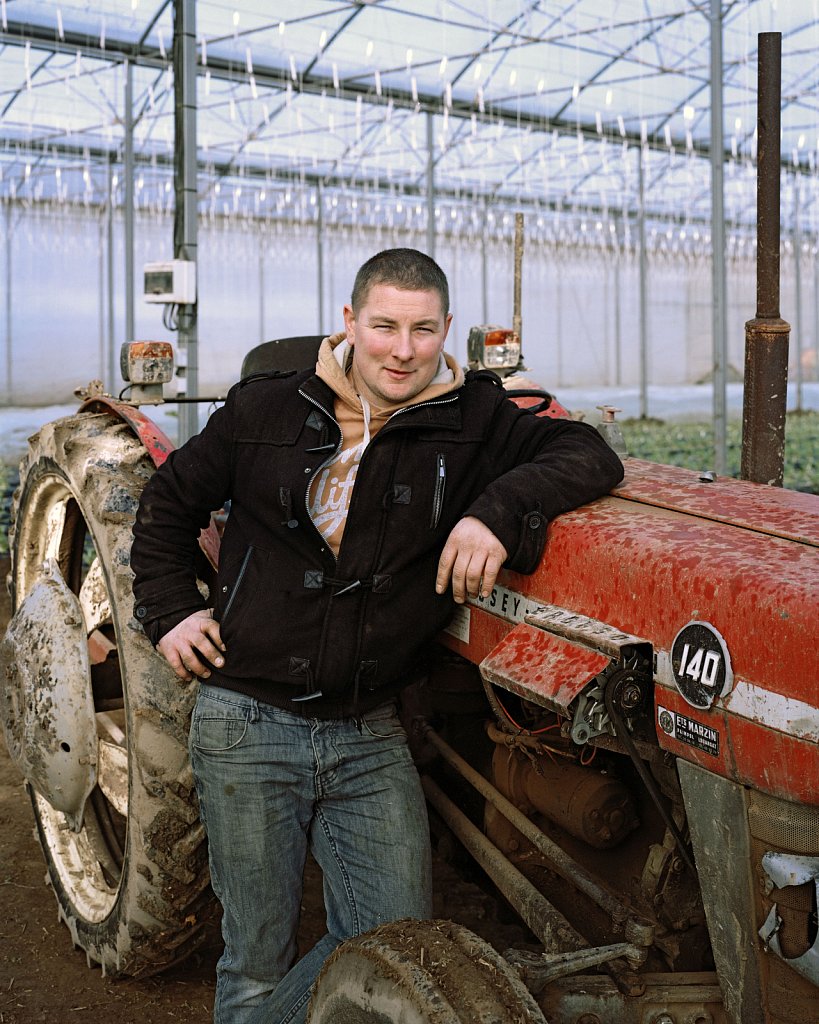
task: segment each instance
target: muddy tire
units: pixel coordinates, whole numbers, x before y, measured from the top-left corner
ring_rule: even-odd
[[[534,999],[510,966],[493,948],[469,930],[449,921],[403,921],[390,923],[344,943],[327,960],[317,980],[308,1014],[308,1024],[489,1024],[547,1024]]]
[[[80,832],[67,828],[64,816],[29,785],[39,838],[60,912],[76,945],[111,975],[146,976],[187,957],[207,936],[215,905],[209,886],[205,840],[187,754],[187,735],[195,688],[179,685],[166,663],[152,648],[132,615],[131,528],[142,489],[154,466],[131,430],[107,413],[75,415],[46,425],[31,439],[12,509],[10,589],[14,611],[21,605],[47,558],[56,563],[66,584],[81,602],[91,670],[77,684],[90,690],[97,737],[97,783],[86,804]]]

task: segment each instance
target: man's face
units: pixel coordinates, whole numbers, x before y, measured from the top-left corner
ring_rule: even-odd
[[[353,367],[359,391],[369,402],[379,406],[408,402],[423,391],[435,376],[441,352],[451,323],[451,314],[445,315],[439,294],[435,291],[408,291],[386,284],[373,284],[367,293],[364,303],[356,314],[348,304],[343,308],[347,339],[354,351]]]

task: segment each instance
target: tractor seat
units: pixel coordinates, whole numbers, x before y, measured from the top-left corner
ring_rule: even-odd
[[[322,334],[290,337],[261,343],[249,351],[242,362],[240,378],[242,379],[256,373],[279,370],[301,370],[315,365],[320,345],[323,338]]]

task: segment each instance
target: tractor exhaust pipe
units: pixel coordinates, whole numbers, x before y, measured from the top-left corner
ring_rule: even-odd
[[[778,486],[782,486],[783,474],[785,419],[787,404],[787,380],[790,325],[780,317],[780,121],[781,99],[781,33],[759,33],[758,38],[758,123],[757,218],[757,292],[756,317],[745,324],[745,357],[741,473],[741,479]]]

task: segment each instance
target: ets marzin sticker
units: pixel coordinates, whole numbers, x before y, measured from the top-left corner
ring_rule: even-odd
[[[681,714],[658,705],[657,712],[657,718],[660,729],[668,736],[690,746],[696,747],[715,757],[719,755],[720,735],[718,730]]]

